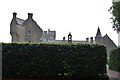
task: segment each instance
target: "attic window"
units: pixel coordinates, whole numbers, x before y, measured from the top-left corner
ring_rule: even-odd
[[[28,35],[31,35],[31,31],[30,32],[29,30]]]

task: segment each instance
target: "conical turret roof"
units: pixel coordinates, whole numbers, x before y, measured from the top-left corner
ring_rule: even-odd
[[[102,37],[101,32],[99,27],[98,27],[96,35],[96,37]]]

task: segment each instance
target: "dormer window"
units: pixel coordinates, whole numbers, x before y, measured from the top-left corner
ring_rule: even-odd
[[[31,35],[31,31],[30,32],[29,30],[28,35]]]

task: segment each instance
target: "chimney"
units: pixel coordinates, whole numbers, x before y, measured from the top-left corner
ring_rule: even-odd
[[[86,38],[86,42],[89,42],[89,38]]]
[[[65,42],[65,37],[63,37],[63,42]]]
[[[93,43],[93,37],[90,38],[90,43]]]
[[[31,19],[32,19],[33,14],[32,13],[28,13],[28,18]]]
[[[17,13],[15,11],[13,14],[13,18],[16,18]]]
[[[44,31],[44,35],[47,35],[47,31]]]

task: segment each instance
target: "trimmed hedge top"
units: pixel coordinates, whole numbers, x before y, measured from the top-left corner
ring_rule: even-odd
[[[41,44],[33,43],[35,44],[30,44],[8,43],[9,44],[3,43],[2,46],[3,72],[3,77],[14,78],[26,77],[33,78],[39,78],[45,76],[70,76],[68,77],[75,75],[104,75],[106,72],[106,57],[107,59],[106,49],[104,46],[95,44],[89,45],[91,44],[47,44],[39,43]]]

